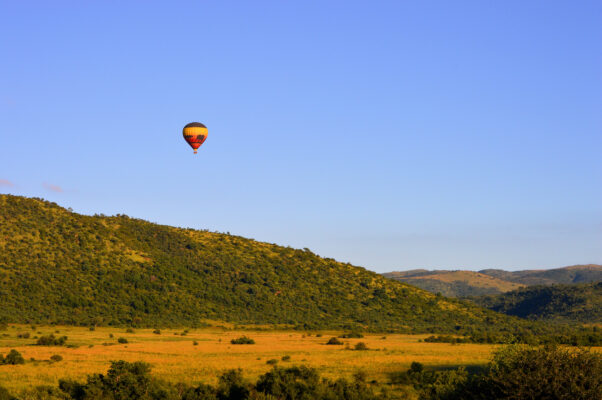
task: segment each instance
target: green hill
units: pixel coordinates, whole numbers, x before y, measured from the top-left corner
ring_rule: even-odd
[[[602,281],[602,265],[589,264],[591,265],[578,265],[546,270],[535,270],[507,271],[496,269],[489,269],[478,271],[471,271],[459,270],[455,271],[439,270],[428,270],[420,269],[405,271],[398,271],[382,274],[386,277],[408,283],[434,293],[440,293],[449,297],[459,297],[489,295],[499,294],[515,290],[523,286],[538,285],[569,284]]]
[[[156,326],[195,326],[208,319],[243,324],[284,324],[309,328],[359,328],[415,332],[437,331],[456,332],[470,326],[498,327],[508,323],[508,317],[475,306],[470,303],[447,299],[400,282],[393,281],[362,268],[319,257],[307,250],[298,250],[225,234],[159,225],[121,215],[111,217],[79,215],[48,201],[0,194],[0,318],[13,322]]]
[[[532,286],[495,296],[485,296],[470,298],[476,303],[484,307],[506,314],[534,320],[575,321],[585,323],[602,324],[602,282],[582,284],[543,286]]]

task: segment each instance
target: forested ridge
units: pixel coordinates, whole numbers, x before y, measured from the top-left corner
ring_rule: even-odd
[[[438,296],[401,282],[393,281],[362,268],[319,257],[308,250],[300,250],[256,241],[232,235],[159,225],[121,215],[110,217],[81,215],[44,200],[8,195],[0,195],[0,317],[8,322],[148,326],[198,326],[207,320],[246,324],[283,324],[305,329],[329,328],[408,332],[432,332],[487,335],[494,331],[496,335],[547,332],[549,328],[478,307],[469,302]]]

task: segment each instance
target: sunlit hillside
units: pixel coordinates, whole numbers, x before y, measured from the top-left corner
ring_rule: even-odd
[[[237,323],[274,324],[305,328],[358,328],[385,331],[416,332],[457,332],[490,327],[499,333],[501,327],[515,328],[517,324],[504,316],[470,304],[444,298],[401,282],[393,281],[362,268],[319,257],[307,250],[299,250],[225,234],[159,225],[121,215],[112,217],[80,215],[43,200],[6,195],[1,195],[0,200],[0,315],[5,321],[97,325],[170,326],[200,326],[210,319]]]
[[[414,275],[406,274],[403,272],[393,272],[384,274],[385,276],[417,286],[434,293],[438,292],[445,296],[454,297],[460,297],[472,295],[491,294],[502,293],[516,289],[525,285],[499,279],[479,272],[471,271],[433,271],[433,273],[427,273]]]

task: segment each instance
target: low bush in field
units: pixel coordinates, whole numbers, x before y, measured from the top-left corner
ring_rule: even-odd
[[[336,337],[332,337],[332,338],[328,340],[327,345],[343,345],[344,343],[337,338]]]
[[[67,336],[55,337],[53,333],[49,335],[39,337],[36,343],[37,345],[44,346],[60,346],[64,345],[67,339]]]
[[[363,342],[359,342],[354,346],[354,350],[360,350],[358,351],[368,350],[368,349],[367,345]]]
[[[241,336],[240,338],[234,339],[231,340],[231,344],[255,344],[255,341],[252,339],[246,336]]]
[[[455,337],[450,335],[440,335],[438,336],[430,336],[424,339],[424,342],[437,343],[468,343],[472,342],[472,339],[468,338]]]
[[[348,332],[350,333],[341,334],[343,335],[339,336],[341,338],[363,338],[364,336],[363,334],[356,332]]]
[[[0,364],[15,365],[22,364],[26,363],[23,357],[17,350],[13,349],[11,349],[8,354],[4,357],[1,353],[0,356]]]

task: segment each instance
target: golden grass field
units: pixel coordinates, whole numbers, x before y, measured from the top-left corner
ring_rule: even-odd
[[[85,382],[87,374],[107,372],[111,360],[142,361],[152,364],[152,373],[168,381],[194,384],[199,382],[214,383],[222,371],[232,368],[243,368],[246,378],[253,379],[272,368],[265,361],[276,358],[281,366],[303,364],[316,367],[322,375],[333,378],[342,376],[348,377],[359,370],[365,371],[370,379],[386,382],[388,373],[407,369],[414,360],[429,366],[481,365],[489,361],[494,345],[470,344],[423,343],[418,340],[429,335],[367,334],[362,339],[340,339],[352,347],[358,342],[364,342],[369,347],[367,351],[346,350],[344,346],[324,345],[331,336],[337,336],[342,332],[320,332],[323,337],[316,337],[317,332],[242,330],[229,330],[217,328],[192,329],[184,337],[181,330],[162,330],[160,335],[154,334],[152,329],[137,329],[132,333],[126,333],[126,328],[97,328],[93,332],[84,327],[46,326],[33,327],[22,325],[13,325],[0,333],[0,353],[5,354],[11,349],[17,349],[26,359],[25,365],[0,365],[0,385],[12,391],[36,385],[56,385],[61,378],[70,378]],[[62,346],[36,346],[34,336],[52,334],[56,336],[68,336],[67,344],[78,346],[74,348]],[[252,345],[231,345],[230,340],[243,335],[251,337],[256,343]],[[61,355],[64,360],[54,363],[48,361],[55,354]],[[17,334],[28,331],[32,336],[28,339],[17,338]],[[127,338],[128,344],[117,344],[120,337]],[[280,360],[285,355],[291,356],[290,361]]]

